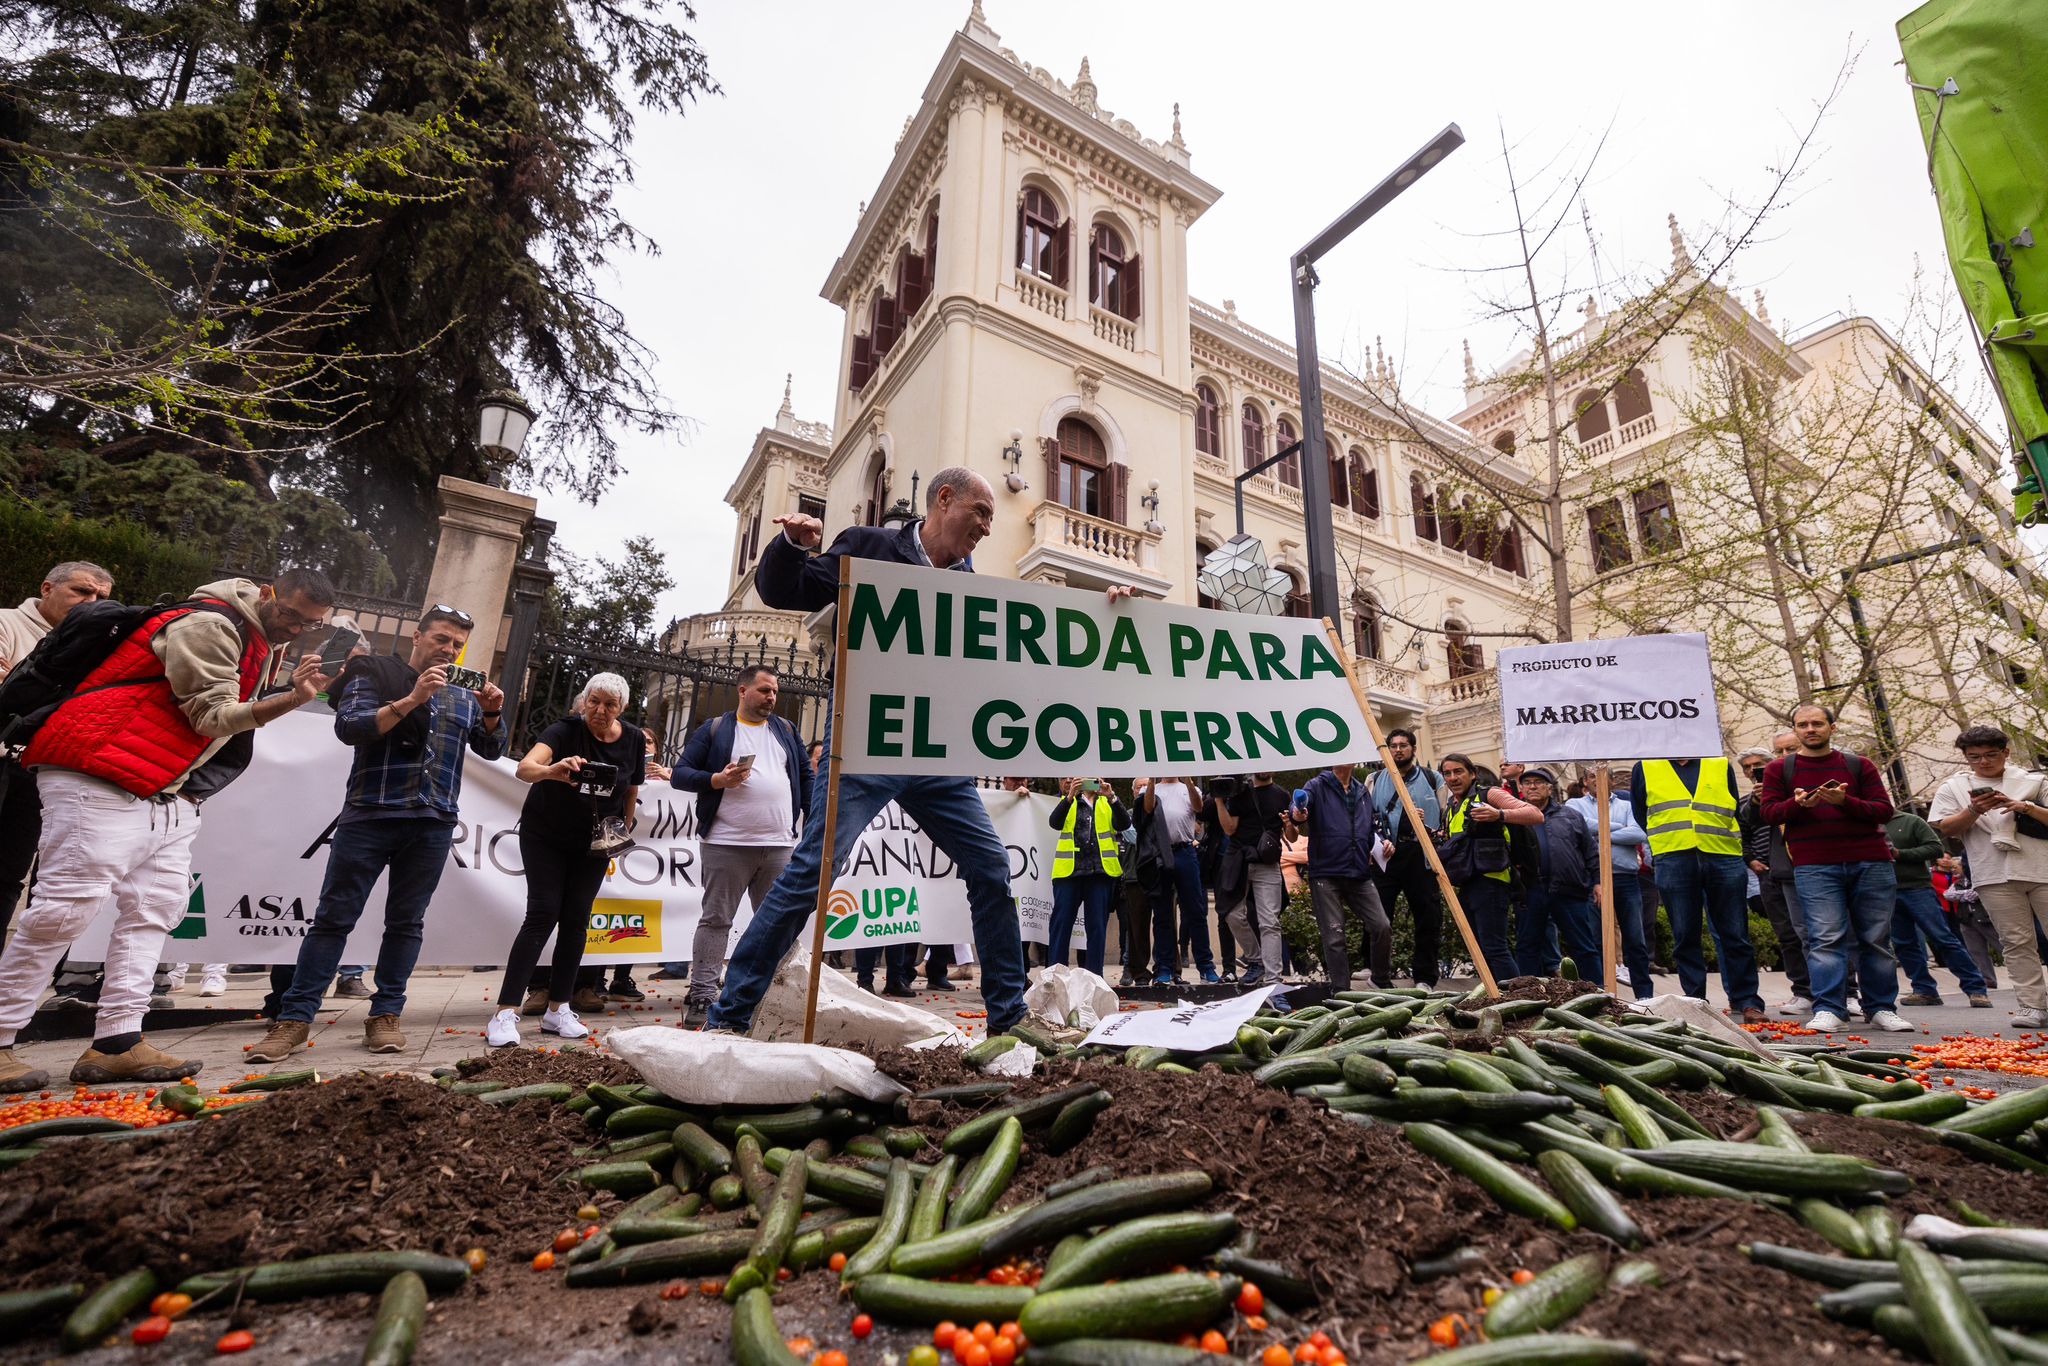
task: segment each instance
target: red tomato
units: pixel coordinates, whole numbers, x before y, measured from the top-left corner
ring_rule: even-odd
[[[1236,1300],[1236,1306],[1239,1312],[1248,1315],[1263,1313],[1264,1303],[1263,1293],[1255,1283],[1247,1281],[1242,1286]]]
[[[1012,1366],[1017,1357],[1018,1351],[1015,1339],[1000,1335],[987,1345],[992,1366]]]
[[[990,1347],[979,1341],[971,1341],[962,1360],[962,1366],[991,1366],[993,1358]]]
[[[957,1325],[948,1319],[938,1324],[933,1331],[933,1344],[942,1351],[950,1350],[952,1346],[954,1337],[958,1330]]]
[[[171,1332],[172,1320],[163,1314],[154,1314],[136,1325],[131,1334],[131,1340],[138,1345],[152,1345],[160,1342]]]
[[[216,1343],[216,1352],[222,1354],[233,1354],[248,1350],[256,1344],[253,1334],[246,1330],[235,1330],[224,1335]]]
[[[865,1339],[870,1336],[873,1330],[873,1321],[870,1315],[863,1313],[855,1316],[851,1325],[852,1335],[858,1340]]]
[[[834,1252],[828,1260],[828,1268],[833,1272],[837,1273],[843,1271],[848,1260],[846,1254],[842,1252]]]
[[[972,1334],[975,1340],[984,1345],[990,1343],[996,1335],[996,1330],[994,1325],[986,1320],[976,1324],[972,1330]]]
[[[848,1358],[845,1353],[834,1349],[819,1354],[815,1359],[813,1366],[849,1366]]]
[[[543,1272],[551,1270],[554,1266],[556,1259],[555,1254],[551,1249],[535,1255],[531,1264],[533,1270]]]
[[[580,1237],[574,1229],[565,1229],[557,1233],[553,1241],[553,1250],[558,1253],[570,1251],[580,1242]]]
[[[1260,1358],[1261,1366],[1292,1366],[1293,1356],[1284,1345],[1275,1343],[1265,1348]]]
[[[1210,1354],[1227,1355],[1229,1351],[1228,1340],[1219,1330],[1211,1329],[1204,1333],[1200,1342],[1201,1350]]]

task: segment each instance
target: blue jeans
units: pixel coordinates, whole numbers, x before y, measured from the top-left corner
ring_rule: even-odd
[[[1053,881],[1053,905],[1048,927],[1047,960],[1053,964],[1071,963],[1072,933],[1077,909],[1085,916],[1086,943],[1083,967],[1099,976],[1103,973],[1109,909],[1117,881],[1102,873],[1070,875]]]
[[[1650,965],[1651,957],[1644,933],[1641,883],[1632,870],[1626,876],[1618,866],[1613,882],[1614,908],[1622,961],[1629,973],[1631,987],[1637,999],[1646,999],[1655,994]],[[1597,911],[1589,907],[1592,913],[1591,932],[1598,943],[1602,934]],[[1599,980],[1605,981],[1604,953],[1600,958]]]
[[[1703,913],[1716,947],[1721,980],[1732,1010],[1762,1009],[1757,965],[1747,930],[1747,867],[1738,855],[1708,853],[1694,849],[1655,854],[1653,866],[1659,897],[1667,911],[1675,941],[1674,960],[1684,994],[1705,1000],[1706,970],[1699,938]]]
[[[317,1008],[332,983],[351,934],[379,877],[389,868],[384,928],[375,969],[376,986],[369,1015],[401,1015],[405,1004],[405,988],[420,952],[425,912],[448,862],[454,825],[431,817],[398,817],[338,825],[335,831],[313,924],[302,941],[291,987],[283,994],[278,1020],[312,1023]]]
[[[1891,932],[1893,950],[1900,967],[1916,993],[1937,997],[1941,994],[1928,966],[1927,955],[1920,938],[1924,934],[1942,963],[1953,972],[1966,996],[1985,995],[1988,987],[1931,887],[1923,888],[1901,888],[1897,891]]]
[[[999,1033],[1023,1020],[1026,976],[1016,902],[1008,880],[1009,857],[970,778],[868,774],[841,776],[833,862],[843,870],[856,840],[876,814],[892,800],[953,860],[966,884],[990,1032]],[[709,1027],[745,1033],[776,969],[814,912],[822,869],[828,766],[819,766],[803,834],[789,862],[739,942],[728,965],[723,993],[707,1019]],[[829,754],[831,731],[824,732]]]
[[[1846,1013],[1846,985],[1851,953],[1855,955],[1858,995],[1866,1018],[1897,1005],[1896,963],[1889,943],[1897,898],[1895,869],[1888,861],[1798,866],[1795,870],[1795,884],[1808,926],[1807,956],[1816,1009],[1842,1016]]]
[[[1512,910],[1508,883],[1482,876],[1457,887],[1458,897],[1482,954],[1497,981],[1516,975],[1518,969],[1509,945],[1508,925]]]
[[[1215,972],[1216,965],[1207,930],[1208,902],[1202,881],[1197,850],[1192,847],[1175,848],[1172,874],[1163,880],[1153,899],[1153,976],[1177,976],[1177,950],[1183,937],[1188,941],[1195,965],[1201,973]],[[1176,933],[1175,904],[1179,906],[1179,929]],[[1131,970],[1142,972],[1144,965],[1137,964]]]
[[[1546,889],[1530,888],[1517,921],[1517,961],[1523,975],[1554,976],[1559,966],[1559,948],[1573,959],[1584,981],[1604,979],[1602,948],[1597,918],[1589,898],[1562,895]]]

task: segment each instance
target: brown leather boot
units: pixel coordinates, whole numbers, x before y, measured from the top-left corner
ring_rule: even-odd
[[[306,1022],[280,1020],[273,1023],[263,1039],[245,1055],[247,1061],[255,1063],[275,1063],[285,1061],[294,1050],[306,1042],[311,1028]]]
[[[15,1056],[10,1046],[0,1049],[0,1094],[40,1090],[48,1087],[49,1077],[45,1070],[32,1067]]]
[[[125,1052],[111,1055],[89,1048],[73,1066],[69,1077],[74,1083],[95,1084],[138,1082],[170,1082],[192,1077],[202,1070],[203,1064],[178,1059],[142,1040]]]
[[[399,1017],[392,1015],[373,1015],[367,1019],[365,1029],[365,1048],[372,1053],[402,1053],[408,1045],[399,1027]]]
[[[545,1012],[548,1005],[548,992],[546,988],[534,988],[527,993],[520,1011],[522,1016],[538,1016]]]

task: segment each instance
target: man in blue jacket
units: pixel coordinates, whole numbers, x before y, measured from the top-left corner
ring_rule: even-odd
[[[1363,780],[1355,777],[1353,764],[1338,764],[1309,781],[1294,809],[1294,822],[1307,830],[1309,845],[1305,872],[1320,933],[1322,957],[1332,991],[1351,990],[1351,969],[1345,935],[1347,912],[1361,921],[1365,931],[1364,947],[1377,987],[1391,987],[1390,924],[1372,878],[1376,867],[1393,853],[1393,844],[1379,825],[1374,801]]]
[[[1591,904],[1592,889],[1598,878],[1597,838],[1579,810],[1558,800],[1558,784],[1549,769],[1539,767],[1526,770],[1520,779],[1521,797],[1544,813],[1543,824],[1528,828],[1538,844],[1536,876],[1527,883],[1517,926],[1517,966],[1524,976],[1554,976],[1560,965],[1556,945],[1559,940],[1587,980],[1603,978],[1600,938]]]
[[[1023,1020],[1026,975],[1015,901],[1008,879],[1009,857],[970,778],[895,775],[843,775],[840,782],[834,865],[843,866],[860,831],[892,799],[957,865],[967,887],[990,1033],[1000,1033]],[[939,470],[927,488],[926,517],[898,528],[848,527],[824,553],[810,553],[823,542],[823,523],[800,513],[775,518],[782,531],[763,548],[755,583],[767,607],[812,611],[836,604],[841,556],[972,572],[970,552],[989,531],[994,513],[994,490],[979,474],[958,466]],[[708,1016],[713,1030],[746,1033],[774,972],[814,911],[824,857],[822,820],[808,823],[790,861],[734,950],[722,994]],[[815,780],[811,804],[822,811],[827,773],[822,767]]]
[[[701,914],[693,940],[690,981],[685,1000],[685,1028],[701,1028],[719,994],[722,968],[732,924],[742,892],[758,916],[772,887],[787,865],[809,807],[813,773],[795,726],[775,713],[779,680],[774,666],[764,663],[745,667],[738,676],[738,708],[703,724],[691,736],[669,779],[675,788],[696,793],[696,828],[700,846]]]

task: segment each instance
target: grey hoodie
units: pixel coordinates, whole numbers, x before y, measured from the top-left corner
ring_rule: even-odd
[[[254,701],[240,700],[239,668],[245,637],[227,617],[214,611],[191,612],[168,625],[153,638],[152,648],[165,667],[166,678],[177,703],[194,730],[212,741],[182,776],[165,789],[176,793],[192,771],[210,760],[230,736],[257,728]],[[255,610],[262,597],[261,585],[237,577],[201,586],[191,596],[230,602],[239,609],[248,632],[261,634],[264,628]]]

